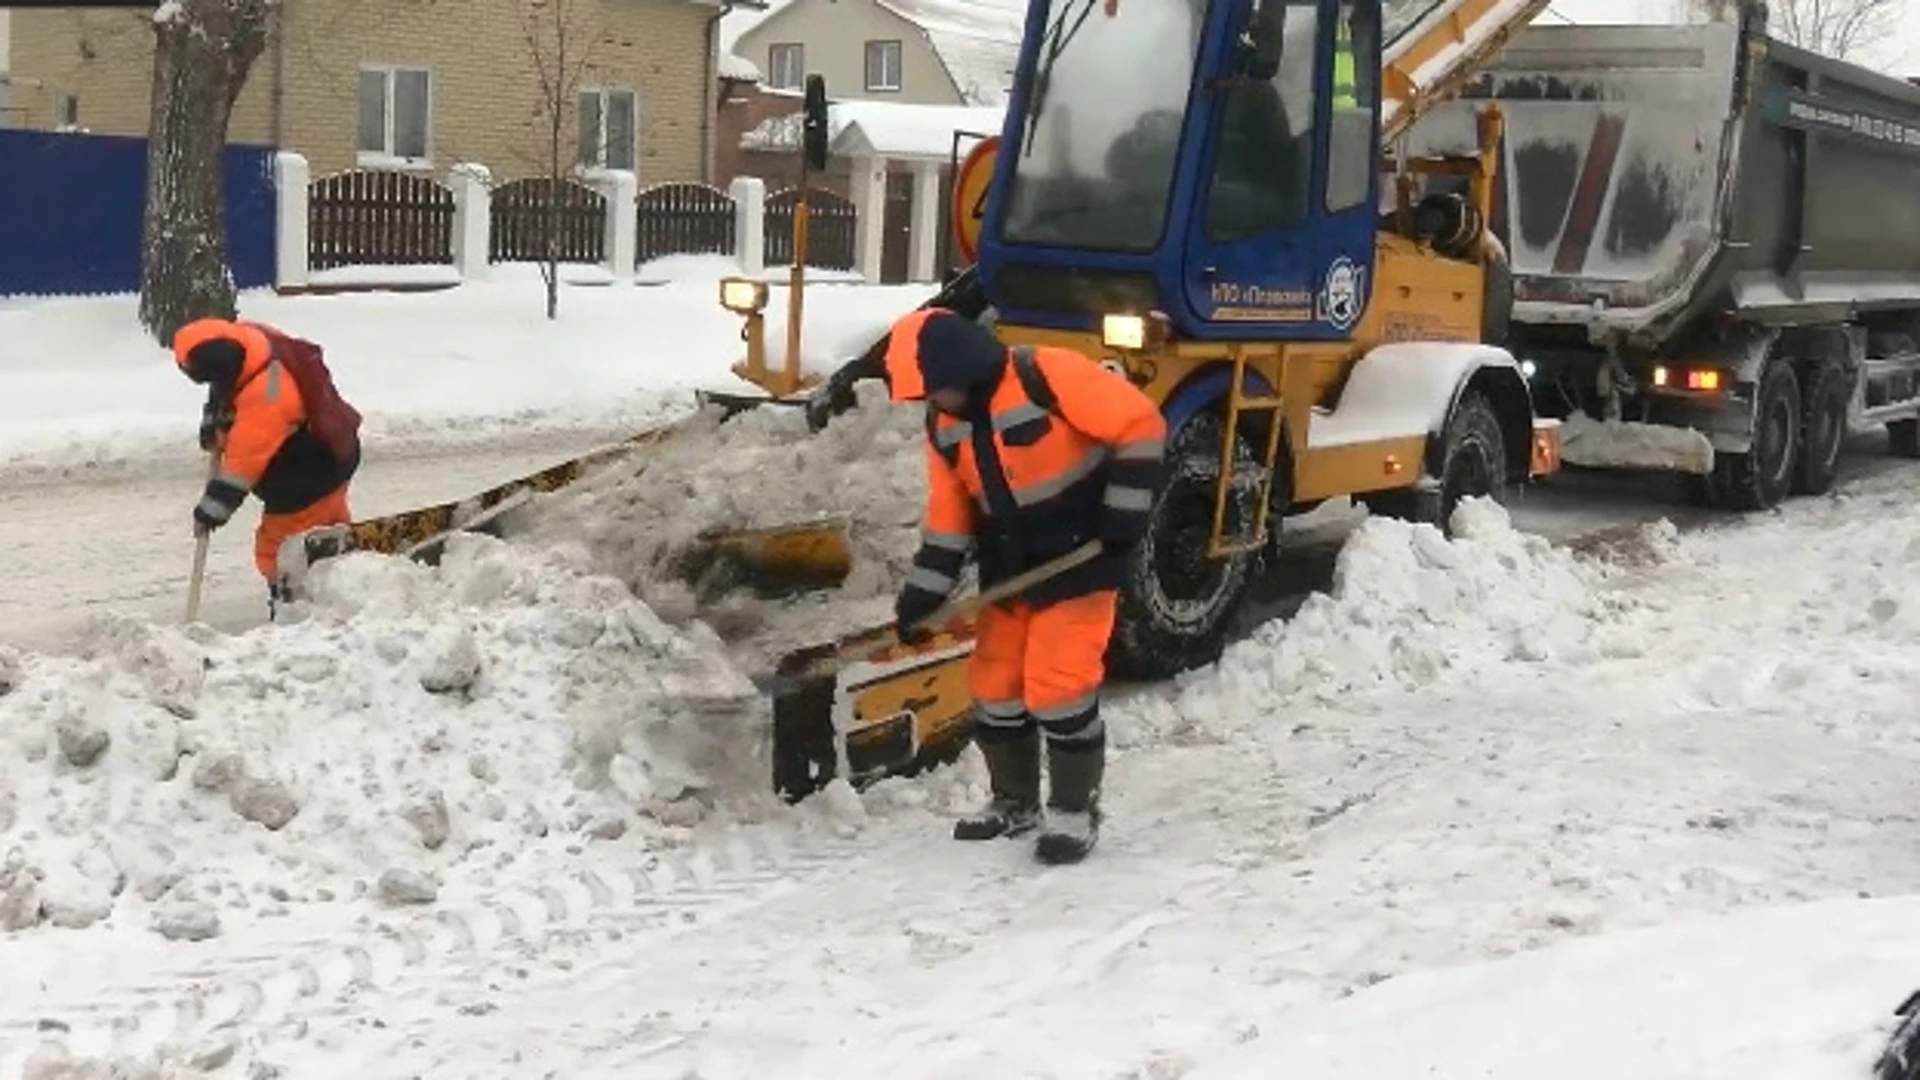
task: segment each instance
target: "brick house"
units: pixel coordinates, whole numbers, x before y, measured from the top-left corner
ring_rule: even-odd
[[[538,0],[302,0],[273,6],[277,24],[235,107],[229,131],[231,141],[274,146],[305,155],[317,176],[357,167],[436,174],[459,162],[476,162],[507,176],[544,173],[542,102],[535,57],[552,67],[552,46],[532,46],[526,26]],[[711,89],[716,84],[719,0],[545,0],[560,5],[571,49],[584,48],[583,74],[562,111],[567,153],[580,168],[633,169],[641,185],[710,177],[715,143]],[[12,11],[12,123],[41,130],[66,126],[101,134],[142,135],[147,131],[152,50],[151,11],[67,8]]]
[[[768,90],[801,90],[807,73],[822,75],[832,96],[844,100],[881,100],[920,105],[1003,106],[1024,26],[1026,6],[1023,0],[786,0],[764,12],[745,11],[732,15],[726,36],[732,53],[756,66]]]

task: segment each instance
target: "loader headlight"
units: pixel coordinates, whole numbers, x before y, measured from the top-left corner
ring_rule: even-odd
[[[764,309],[768,301],[769,291],[766,282],[742,278],[731,277],[720,280],[720,303],[723,308],[731,312],[742,315],[752,314]]]
[[[1106,347],[1124,351],[1139,351],[1157,348],[1170,337],[1170,328],[1167,318],[1163,313],[1156,311],[1143,316],[1132,314],[1106,314],[1102,320],[1102,343]]]

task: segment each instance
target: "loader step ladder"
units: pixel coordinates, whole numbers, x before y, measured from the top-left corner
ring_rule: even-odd
[[[1236,346],[1233,351],[1233,368],[1215,497],[1208,552],[1210,558],[1224,558],[1258,549],[1267,542],[1270,500],[1282,425],[1279,414],[1285,399],[1278,394],[1252,395],[1246,392],[1245,381],[1248,371],[1247,350]],[[1256,494],[1252,512],[1254,520],[1249,530],[1236,535],[1223,535],[1229,493],[1237,484],[1235,452],[1240,418],[1243,413],[1264,413],[1270,417],[1261,463],[1262,472],[1254,486]]]

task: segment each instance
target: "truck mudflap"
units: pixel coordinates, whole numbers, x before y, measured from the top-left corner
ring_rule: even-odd
[[[1560,453],[1565,463],[1586,468],[1666,470],[1705,476],[1713,471],[1715,450],[1708,436],[1695,429],[1629,421],[1597,421],[1577,411],[1562,424]]]

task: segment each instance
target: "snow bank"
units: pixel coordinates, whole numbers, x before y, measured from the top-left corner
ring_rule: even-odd
[[[77,657],[8,656],[0,661],[0,929],[86,925],[122,912],[176,938],[217,933],[219,913],[378,891],[388,900],[418,900],[482,849],[510,852],[531,844],[662,836],[725,800],[762,798],[765,771],[750,749],[766,722],[753,687],[733,668],[710,633],[673,631],[613,579],[587,574],[578,549],[530,553],[484,537],[456,537],[438,571],[397,559],[355,554],[315,568],[313,603],[301,621],[227,638],[113,618],[98,623]]]
[[[1332,590],[1309,598],[1291,619],[1272,621],[1227,650],[1217,665],[1183,676],[1175,693],[1148,702],[1116,732],[1124,742],[1141,742],[1182,731],[1253,724],[1289,703],[1338,702],[1358,692],[1426,688],[1451,674],[1507,663],[1576,662],[1605,646],[1604,628],[1630,601],[1606,590],[1611,570],[1514,528],[1506,509],[1488,500],[1468,500],[1456,512],[1451,542],[1436,528],[1383,517],[1368,517],[1356,529],[1338,556]]]
[[[574,287],[563,290],[557,321],[544,318],[544,293],[532,268],[497,267],[503,278],[435,292],[285,296],[251,293],[240,298],[241,317],[263,320],[320,342],[343,392],[365,413],[368,442],[484,440],[509,427],[520,431],[654,421],[667,403],[687,409],[693,388],[751,390],[728,370],[742,357],[739,319],[719,308],[712,275],[649,288]],[[176,465],[198,455],[194,434],[204,394],[175,371],[169,355],[140,330],[132,297],[50,299],[0,305],[0,469],[29,467],[73,469],[173,454]],[[826,340],[835,322],[873,323],[906,311],[925,299],[932,287],[834,287],[808,291],[807,312],[813,340]]]
[[[890,601],[918,544],[925,485],[922,412],[916,407],[891,407],[884,386],[869,382],[857,386],[861,407],[837,418],[818,434],[810,433],[800,409],[766,406],[741,415],[721,426],[717,408],[690,421],[687,431],[592,478],[542,499],[519,541],[585,543],[598,571],[619,577],[668,617],[688,609],[688,596],[676,565],[703,531],[843,518],[853,550],[853,570],[828,612],[823,605],[805,606],[812,638],[828,633],[824,619],[865,619],[873,600]],[[766,615],[740,606],[737,617],[757,619]],[[747,627],[727,625],[729,638]],[[725,617],[710,608],[702,617]]]

